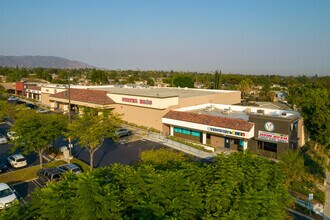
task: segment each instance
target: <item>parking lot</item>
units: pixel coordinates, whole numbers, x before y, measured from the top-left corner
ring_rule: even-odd
[[[95,152],[94,157],[94,167],[101,167],[110,165],[114,163],[129,164],[136,162],[139,158],[139,154],[143,151],[153,149],[157,149],[165,147],[164,145],[146,140],[140,139],[132,141],[126,141],[125,138],[121,138],[121,143],[115,143],[108,139],[103,143],[102,147]],[[89,160],[90,158],[89,153],[86,149],[75,146],[72,150],[73,156],[89,164]]]
[[[0,147],[0,160],[1,160],[7,165],[8,169],[3,172],[9,172],[15,170],[15,168],[12,168],[7,162],[7,157],[13,154],[18,153],[22,153],[19,151],[11,152],[13,145],[9,143],[9,140],[7,144],[1,144]],[[37,154],[35,153],[31,153],[27,155],[23,155],[26,157],[28,164],[28,166],[32,166],[40,164],[39,163],[39,158]],[[10,126],[8,124],[4,123],[2,124],[0,124],[0,133],[1,133],[6,136],[6,133],[10,130]]]
[[[110,139],[106,139],[100,149],[97,150],[94,155],[94,167],[101,167],[110,165],[114,163],[131,164],[138,161],[140,153],[145,150],[154,149],[158,149],[166,146],[161,144],[142,139],[136,135],[133,135],[121,138],[120,138],[117,144]],[[22,203],[31,200],[30,196],[31,192],[33,192],[35,188],[39,188],[44,186],[44,183],[43,183],[37,179],[32,181],[12,185],[12,188],[15,189],[17,196],[22,199]],[[72,155],[77,158],[89,164],[89,160],[90,158],[89,153],[86,148],[81,148],[75,144],[72,150]],[[7,163],[6,157],[12,154],[10,150],[12,146],[11,144],[2,144],[0,147],[0,159]],[[34,153],[28,154],[30,155],[25,155],[28,161],[28,166],[39,165],[38,155]],[[0,124],[0,133],[6,135],[10,128],[10,126],[6,124]],[[55,142],[55,146],[59,147],[62,146],[67,145],[67,141],[63,140],[60,138]],[[16,169],[15,168],[11,168],[8,164],[9,170],[4,172],[10,172]]]

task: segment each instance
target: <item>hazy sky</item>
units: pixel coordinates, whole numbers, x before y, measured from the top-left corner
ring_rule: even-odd
[[[309,74],[330,75],[330,0],[215,0],[148,0],[29,0],[0,0],[0,55],[51,55],[86,62],[92,65],[114,69],[138,69],[175,70],[206,72],[220,69],[224,72],[266,74]]]

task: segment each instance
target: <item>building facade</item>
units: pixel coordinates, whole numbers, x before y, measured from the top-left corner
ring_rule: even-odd
[[[216,103],[231,104],[235,104],[240,103],[240,91],[206,90],[180,88],[112,88],[106,88],[78,89],[76,88],[70,89],[71,93],[70,97],[71,103],[71,107],[78,109],[82,107],[97,107],[111,109],[115,112],[122,115],[123,120],[135,124],[162,130],[162,117],[172,109],[212,102]],[[68,111],[69,95],[67,90],[49,96],[49,100],[53,109],[59,108],[65,111]]]
[[[210,146],[216,149],[250,150],[260,155],[273,158],[277,158],[284,152],[289,149],[297,149],[305,144],[303,120],[299,113],[294,111],[270,109],[232,105],[225,105],[210,103],[209,104],[177,109],[169,112],[162,118],[163,126],[163,132],[171,136],[182,138],[194,141],[198,143]]]

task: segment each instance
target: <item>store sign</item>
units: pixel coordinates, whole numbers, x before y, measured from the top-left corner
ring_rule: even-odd
[[[266,122],[264,126],[264,129],[265,127],[266,131],[271,131],[269,132],[274,131],[275,127],[273,123],[271,122]]]
[[[224,134],[233,135],[244,137],[245,137],[245,133],[244,132],[240,132],[231,130],[223,129],[208,127],[208,130],[212,132],[220,133]]]
[[[123,97],[122,100],[122,102],[131,103],[139,104],[148,105],[152,105],[152,100],[144,99],[128,98]]]
[[[284,143],[288,143],[289,141],[289,135],[284,134],[274,133],[263,131],[259,131],[258,134],[258,138],[272,141]]]

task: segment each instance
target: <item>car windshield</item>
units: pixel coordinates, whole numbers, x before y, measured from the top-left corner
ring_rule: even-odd
[[[5,138],[4,135],[0,134],[0,138]]]
[[[53,179],[59,179],[60,175],[58,174],[54,175],[53,174]]]
[[[17,162],[21,162],[25,161],[25,158],[20,158],[15,161]]]
[[[10,190],[12,189],[6,188],[8,189],[5,189],[1,191],[0,192],[0,198],[3,198],[11,195],[14,193]]]

